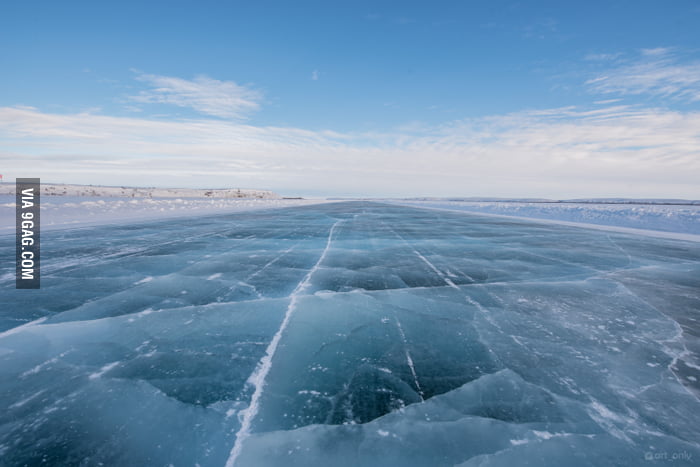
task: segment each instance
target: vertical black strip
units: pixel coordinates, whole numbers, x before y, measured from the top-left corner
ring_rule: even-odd
[[[40,178],[16,178],[16,289],[40,289]]]

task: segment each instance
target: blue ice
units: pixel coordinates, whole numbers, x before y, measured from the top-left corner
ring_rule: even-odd
[[[700,243],[368,202],[339,203],[127,225],[42,232],[42,289],[14,290],[13,264],[3,264],[0,321],[0,464],[6,465],[394,466],[631,465],[698,465],[700,454]],[[0,237],[0,253],[12,258],[14,237]]]

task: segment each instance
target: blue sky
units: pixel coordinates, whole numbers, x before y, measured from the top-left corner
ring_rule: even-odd
[[[5,177],[38,176],[48,182],[124,185],[269,188],[285,194],[363,196],[536,196],[553,197],[604,196],[700,198],[700,32],[700,5],[697,1],[552,2],[175,2],[5,2],[0,7],[0,168]]]

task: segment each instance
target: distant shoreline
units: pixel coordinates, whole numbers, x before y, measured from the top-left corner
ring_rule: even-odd
[[[474,203],[512,203],[535,204],[585,204],[608,205],[650,205],[691,206],[700,205],[700,200],[672,199],[634,198],[596,198],[574,199],[542,199],[520,198],[489,198],[467,197],[463,198],[457,197],[446,197],[442,198],[434,197],[413,197],[411,198],[402,198],[401,201],[414,202],[451,202]]]
[[[139,187],[117,186],[85,185],[69,184],[41,183],[41,196],[65,196],[111,198],[183,198],[218,199],[281,199],[280,195],[272,191],[246,188],[220,188],[212,189],[178,188]],[[15,182],[5,183],[0,184],[0,195],[15,195]]]

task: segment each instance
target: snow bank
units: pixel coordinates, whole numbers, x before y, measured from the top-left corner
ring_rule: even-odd
[[[159,220],[169,218],[213,214],[221,214],[249,210],[277,208],[321,203],[325,200],[279,199],[202,199],[180,198],[171,199],[145,198],[106,198],[98,197],[92,198],[64,196],[46,197],[41,198],[41,230],[71,227],[80,227],[90,225]],[[15,195],[0,195],[0,234],[9,234],[15,230]]]
[[[679,205],[670,205],[653,203],[645,204],[596,204],[591,202],[569,203],[513,202],[431,201],[404,200],[395,202],[408,206],[447,209],[478,213],[512,216],[517,217],[626,228],[696,235],[700,235],[700,205],[691,204]]]

